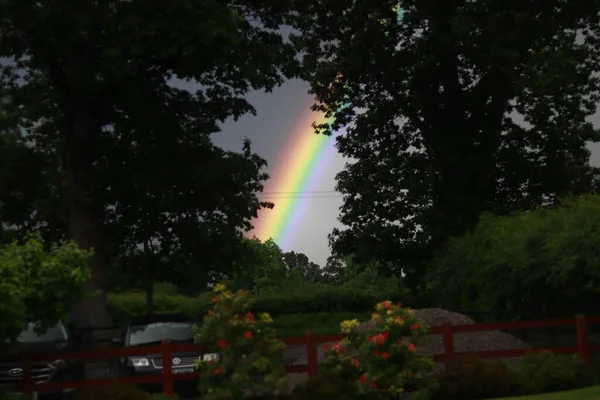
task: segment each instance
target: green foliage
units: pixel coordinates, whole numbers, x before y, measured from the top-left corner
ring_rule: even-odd
[[[337,374],[329,372],[321,372],[315,377],[311,377],[306,384],[297,386],[287,398],[290,400],[304,400],[308,399],[313,400],[357,400],[361,398],[357,392],[355,382],[348,381],[343,379]]]
[[[293,337],[304,336],[308,331],[318,335],[327,335],[340,333],[340,323],[345,320],[351,320],[356,319],[360,321],[367,321],[370,317],[370,312],[353,313],[347,312],[338,312],[334,313],[322,312],[323,313],[297,314],[283,314],[279,315],[275,318],[273,326],[281,337]]]
[[[109,384],[109,385],[94,387],[89,387],[75,393],[74,400],[147,400],[154,399],[146,392],[141,390],[134,385],[118,383]]]
[[[250,311],[251,295],[246,291],[229,292],[220,284],[215,289],[214,309],[209,312],[195,337],[196,343],[203,347],[207,353],[220,353],[220,360],[198,363],[197,368],[201,375],[199,387],[202,398],[208,400],[244,400],[249,395],[259,395],[265,398],[274,397],[276,393],[283,394],[287,391],[286,373],[282,363],[284,343],[278,340],[275,331],[271,326],[273,321],[268,313],[262,313],[256,317]]]
[[[595,304],[600,292],[600,271],[597,267],[600,250],[597,244],[600,240],[600,195],[568,199],[555,208],[541,208],[535,211],[503,217],[484,216],[474,231],[451,241],[447,249],[439,253],[431,268],[429,295],[437,295],[438,304],[444,307],[452,308],[511,311],[515,316],[572,314],[577,311],[584,312]]]
[[[428,328],[423,322],[416,319],[411,311],[387,300],[376,305],[371,324],[366,328],[360,326],[357,320],[341,322],[341,330],[348,335],[341,343],[333,345],[326,354],[325,365],[343,379],[354,382],[356,391],[369,399],[392,399],[407,392],[419,391],[426,388],[426,374],[432,370],[433,364],[431,358],[417,355],[417,344],[427,333]]]
[[[340,219],[345,228],[332,231],[333,251],[340,255],[356,254],[359,260],[378,260],[390,263],[398,277],[404,272],[412,290],[425,282],[425,262],[450,239],[474,228],[481,213],[529,209],[570,193],[589,193],[599,170],[589,165],[588,141],[598,141],[600,134],[587,119],[594,115],[600,95],[599,7],[597,0],[565,1],[442,1],[437,0],[371,1],[301,0],[295,26],[299,33],[293,40],[303,52],[304,73],[316,98],[314,108],[331,118],[316,127],[319,133],[345,132],[336,139],[340,153],[351,160],[337,177],[337,189],[345,196]],[[398,19],[398,5],[402,13]]]
[[[226,151],[213,145],[209,135],[219,131],[222,121],[256,111],[244,96],[251,90],[271,90],[296,73],[295,47],[285,39],[280,29],[290,17],[290,2],[237,1],[185,0],[170,2],[151,0],[138,2],[112,0],[100,2],[62,0],[40,3],[29,0],[7,0],[0,2],[0,57],[3,61],[0,91],[20,113],[10,131],[19,133],[28,146],[18,148],[41,156],[42,162],[10,163],[19,184],[10,192],[12,205],[19,203],[17,226],[50,226],[64,236],[68,233],[81,248],[94,248],[98,254],[90,264],[99,276],[111,276],[106,271],[111,259],[130,276],[145,276],[150,289],[153,280],[171,280],[196,286],[216,270],[228,268],[237,254],[242,231],[248,231],[259,207],[271,206],[256,197],[267,177],[261,170],[266,162],[251,150],[249,141],[245,141],[241,153]],[[106,323],[102,301],[88,302],[80,310],[93,325]],[[139,254],[141,244],[155,247]],[[25,199],[18,199],[22,187],[27,189]],[[89,289],[100,284],[90,280]]]
[[[107,301],[108,311],[113,322],[117,325],[122,325],[133,316],[146,314],[146,297],[144,293],[137,293],[107,294]],[[207,295],[200,297],[194,298],[181,295],[169,295],[162,293],[157,293],[154,298],[155,312],[178,312],[194,316],[201,316],[208,308],[210,304],[210,300]]]
[[[396,301],[404,300],[403,296],[390,288],[378,292],[375,288],[366,291],[359,288],[349,288],[342,286],[313,285],[306,283],[300,284],[280,287],[279,291],[271,290],[252,295],[254,299],[251,308],[253,312],[267,312],[275,316],[299,314],[338,313],[362,313],[370,311],[376,303],[390,297]],[[155,312],[167,312],[174,311],[181,312],[200,318],[212,307],[211,301],[212,295],[209,291],[196,297],[191,297],[180,295],[168,295],[161,293],[156,293],[155,300]],[[109,313],[117,325],[122,323],[132,316],[146,314],[146,305],[145,294],[138,292],[128,293],[108,294],[107,298]]]
[[[490,360],[486,361],[478,357],[461,357],[436,377],[437,386],[432,396],[432,400],[477,400],[508,396],[523,395],[523,390],[519,374],[509,369],[501,360]]]
[[[2,301],[0,305],[0,344],[15,339],[28,322],[39,322],[41,329],[48,328],[67,315],[74,305],[83,295],[83,284],[90,276],[87,262],[92,253],[81,250],[74,244],[70,242],[54,244],[46,249],[40,235],[36,234],[30,236],[22,243],[16,242],[0,247],[0,297]]]
[[[525,356],[519,365],[517,370],[525,390],[525,394],[536,394],[568,390],[581,388],[589,386],[593,384],[592,369],[576,355],[566,355],[556,354],[549,352],[543,352]]]

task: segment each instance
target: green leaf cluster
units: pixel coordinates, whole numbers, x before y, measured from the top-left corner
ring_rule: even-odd
[[[52,326],[67,315],[75,303],[82,298],[84,283],[91,277],[87,263],[91,253],[80,249],[71,242],[54,244],[47,249],[38,233],[30,236],[22,243],[16,242],[0,247],[0,299],[0,343],[15,340],[19,333],[30,322],[38,323],[38,328],[43,329]]]

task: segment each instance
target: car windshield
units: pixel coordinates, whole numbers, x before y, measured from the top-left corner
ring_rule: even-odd
[[[34,343],[53,342],[68,341],[68,336],[66,330],[62,324],[58,324],[48,329],[44,332],[40,334],[37,333],[35,327],[35,323],[29,323],[26,329],[21,332],[17,338],[17,343]]]
[[[129,337],[129,345],[136,345],[160,341],[164,339],[168,339],[174,341],[184,341],[193,339],[193,322],[154,322],[148,324],[132,326]]]

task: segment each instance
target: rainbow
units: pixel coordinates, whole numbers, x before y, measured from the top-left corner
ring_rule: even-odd
[[[273,239],[282,249],[289,250],[290,241],[297,227],[302,221],[306,211],[307,203],[303,194],[311,192],[318,182],[320,173],[327,167],[327,163],[332,159],[335,152],[335,140],[340,131],[330,137],[316,134],[312,126],[313,121],[318,124],[325,123],[331,123],[333,118],[327,119],[322,115],[315,120],[314,112],[308,112],[306,118],[302,118],[302,122],[294,129],[287,147],[287,151],[282,152],[282,158],[276,162],[276,168],[267,184],[265,192],[268,197],[264,200],[269,200],[268,195],[273,195],[274,208],[259,210],[259,216],[254,223],[255,229],[249,233],[263,241]],[[393,9],[397,16],[397,24],[402,23],[404,12],[399,1]],[[386,25],[390,22],[383,20],[382,24]]]
[[[264,209],[259,212],[259,216],[254,222],[255,229],[250,233],[263,241],[272,239],[283,249],[288,250],[295,231],[305,216],[308,202],[305,193],[314,191],[319,182],[320,172],[325,169],[335,153],[335,139],[337,135],[327,136],[315,133],[311,123],[315,122],[318,124],[332,121],[311,111],[307,112],[293,128],[290,138],[280,159],[275,162],[275,170],[270,172],[272,176],[266,184],[264,199],[275,204],[274,209]]]

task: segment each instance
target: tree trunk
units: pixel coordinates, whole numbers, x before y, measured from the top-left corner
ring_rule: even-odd
[[[106,295],[104,291],[105,269],[101,253],[102,249],[98,224],[93,205],[89,198],[89,191],[92,186],[93,157],[95,145],[101,129],[100,125],[94,117],[93,104],[85,99],[74,99],[70,111],[67,115],[67,131],[65,137],[63,152],[64,169],[66,176],[65,185],[67,190],[69,206],[68,220],[69,224],[69,234],[73,241],[82,249],[94,249],[94,255],[89,262],[91,273],[91,278],[85,285],[85,298],[75,306],[75,322],[77,326],[87,326],[91,327],[110,326],[110,322],[107,311]]]
[[[148,246],[147,242],[144,242],[143,246],[143,250],[144,258],[143,256],[144,264],[144,268],[150,268],[146,276],[145,293],[146,291],[146,310],[148,315],[154,314],[154,301],[153,297],[154,293],[153,262],[150,258],[148,252]]]
[[[153,297],[154,291],[154,283],[153,278],[149,276],[146,281],[146,310],[148,315],[150,315],[154,314],[154,301]]]

